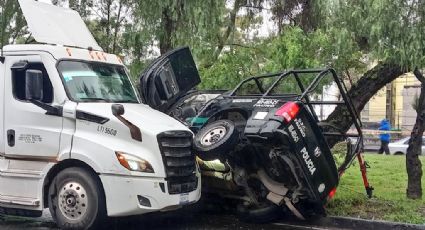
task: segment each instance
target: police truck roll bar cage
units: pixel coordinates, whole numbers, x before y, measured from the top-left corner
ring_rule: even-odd
[[[338,173],[340,177],[356,158],[356,156],[360,164],[364,185],[368,196],[371,197],[373,188],[369,185],[366,173],[367,163],[363,160],[362,155],[364,146],[363,142],[362,123],[359,117],[359,115],[350,98],[347,94],[348,90],[343,80],[338,77],[334,69],[330,68],[324,69],[311,69],[291,70],[283,72],[260,75],[248,78],[239,83],[236,87],[225,96],[232,97],[237,96],[237,92],[247,83],[253,81],[262,94],[257,96],[264,98],[281,98],[288,97],[292,100],[304,102],[306,104],[314,118],[319,125],[328,126],[338,131],[336,132],[332,132],[326,131],[322,132],[325,137],[330,138],[343,138],[348,142],[350,147],[347,151],[347,154],[343,163],[338,168]],[[336,127],[326,122],[320,120],[313,106],[315,105],[324,106],[322,105],[335,106],[339,105],[343,106],[347,109],[350,121],[354,125],[355,132],[342,132]],[[320,83],[324,78],[330,76],[338,89],[342,101],[334,100],[330,101],[324,100],[313,100],[311,96],[320,85]],[[272,95],[272,92],[279,84],[283,79],[286,79],[293,76],[301,92],[302,93],[297,95],[289,94]],[[271,85],[266,90],[259,80],[267,78],[276,78]],[[302,83],[306,76],[314,75],[309,84]],[[352,139],[354,139],[356,143],[352,144]],[[245,97],[241,95],[237,97]],[[250,95],[246,97],[253,97]]]

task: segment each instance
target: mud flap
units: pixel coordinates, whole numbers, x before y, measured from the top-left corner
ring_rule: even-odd
[[[268,196],[267,194],[267,199],[280,207],[284,202],[286,206],[298,219],[302,220],[305,220],[304,216],[300,213],[292,203],[289,198],[282,196],[272,192],[269,192]]]
[[[284,202],[287,207],[298,219],[305,220],[304,216],[300,213],[296,207],[294,206],[289,198],[285,196],[287,194],[288,190],[284,185],[274,181],[270,178],[267,175],[264,170],[258,170],[257,174],[260,180],[263,184],[269,191],[268,196],[267,194],[267,199],[280,207]]]
[[[289,199],[290,198],[285,197],[284,200],[286,205],[293,214],[298,218],[302,220],[305,220],[304,216],[298,211]]]

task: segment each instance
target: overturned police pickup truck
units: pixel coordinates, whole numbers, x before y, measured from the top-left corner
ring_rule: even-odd
[[[181,48],[170,52],[157,59],[140,77],[140,90],[144,102],[156,109],[171,115],[185,124],[195,133],[194,146],[202,173],[203,195],[212,195],[236,201],[238,212],[244,219],[258,221],[268,221],[284,213],[290,213],[301,219],[325,214],[324,205],[334,195],[341,175],[357,156],[359,160],[367,193],[371,196],[372,188],[368,185],[365,164],[360,155],[363,148],[363,140],[360,121],[357,113],[346,93],[344,82],[339,79],[333,69],[307,70],[295,70],[247,78],[233,90],[219,93],[213,91],[201,92],[192,89],[201,82],[189,48]],[[326,118],[338,106],[345,106],[346,114],[352,121],[354,134],[340,131],[337,127],[326,122]],[[345,141],[348,147],[342,163],[337,168],[328,143],[329,139]]]

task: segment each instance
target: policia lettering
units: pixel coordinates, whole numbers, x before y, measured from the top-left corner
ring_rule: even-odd
[[[302,148],[304,149],[301,149],[302,156],[306,165],[309,170],[311,175],[313,175],[316,170],[316,168],[308,153],[308,150],[307,152],[306,147]]]

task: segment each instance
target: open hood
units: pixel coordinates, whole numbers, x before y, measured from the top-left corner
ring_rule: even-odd
[[[150,65],[140,77],[140,92],[144,102],[151,106],[154,109],[167,113],[171,106],[175,103],[191,89],[201,82],[200,77],[191,53],[188,47],[182,47],[168,52],[157,59]]]
[[[86,26],[80,15],[76,11],[32,0],[19,0],[20,7],[27,22],[29,30],[36,41],[40,43],[54,44],[77,47],[86,49],[90,47],[96,50],[102,51],[102,49],[98,44]]]

